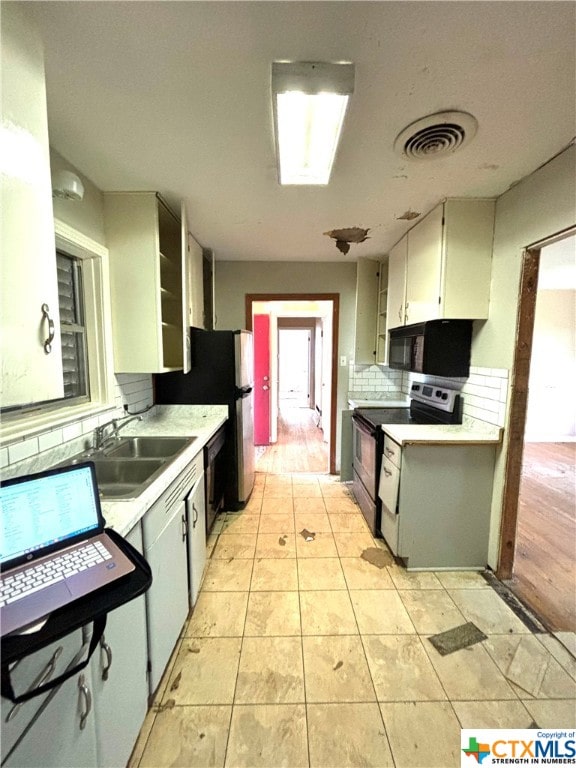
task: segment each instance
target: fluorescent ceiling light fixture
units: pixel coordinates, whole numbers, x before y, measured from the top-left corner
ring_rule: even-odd
[[[354,88],[354,64],[348,63],[295,62],[274,62],[272,66],[272,85],[277,152],[280,185],[328,185],[349,98]]]

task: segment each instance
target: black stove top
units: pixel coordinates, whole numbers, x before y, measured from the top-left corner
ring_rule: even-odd
[[[411,393],[410,407],[393,408],[387,407],[355,408],[353,415],[354,420],[363,423],[369,430],[378,431],[382,425],[435,424],[457,424],[462,422],[462,404],[461,397],[453,390],[416,382],[411,385]]]
[[[358,408],[354,410],[354,415],[358,414],[364,421],[375,427],[379,427],[383,424],[417,424],[422,422],[419,418],[418,414],[411,415],[410,408]]]

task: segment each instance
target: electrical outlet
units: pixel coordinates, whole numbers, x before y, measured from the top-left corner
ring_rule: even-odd
[[[347,359],[345,355],[341,355],[340,358],[340,365],[341,367],[345,367],[347,364]]]

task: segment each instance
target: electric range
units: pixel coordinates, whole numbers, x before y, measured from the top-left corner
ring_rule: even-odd
[[[355,409],[352,416],[353,428],[353,492],[374,536],[381,536],[381,502],[378,495],[378,486],[383,453],[384,433],[382,426],[388,424],[462,424],[462,397],[454,390],[423,383],[413,383],[410,392],[410,406],[397,408],[375,408],[367,407]]]

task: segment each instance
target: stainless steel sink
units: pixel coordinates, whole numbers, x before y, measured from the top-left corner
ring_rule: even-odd
[[[57,466],[64,466],[89,461],[94,462],[98,487],[101,497],[106,500],[135,498],[150,485],[167,465],[185,448],[197,438],[137,436],[122,438],[101,450],[81,453],[71,457],[62,462]]]
[[[172,457],[190,443],[197,438],[175,437],[166,437],[136,436],[134,437],[125,437],[120,439],[110,447],[104,449],[104,453],[107,457],[146,458],[165,458]]]
[[[132,498],[136,496],[155,479],[167,462],[166,460],[145,458],[131,459],[98,458],[94,461],[98,486],[102,498]]]

